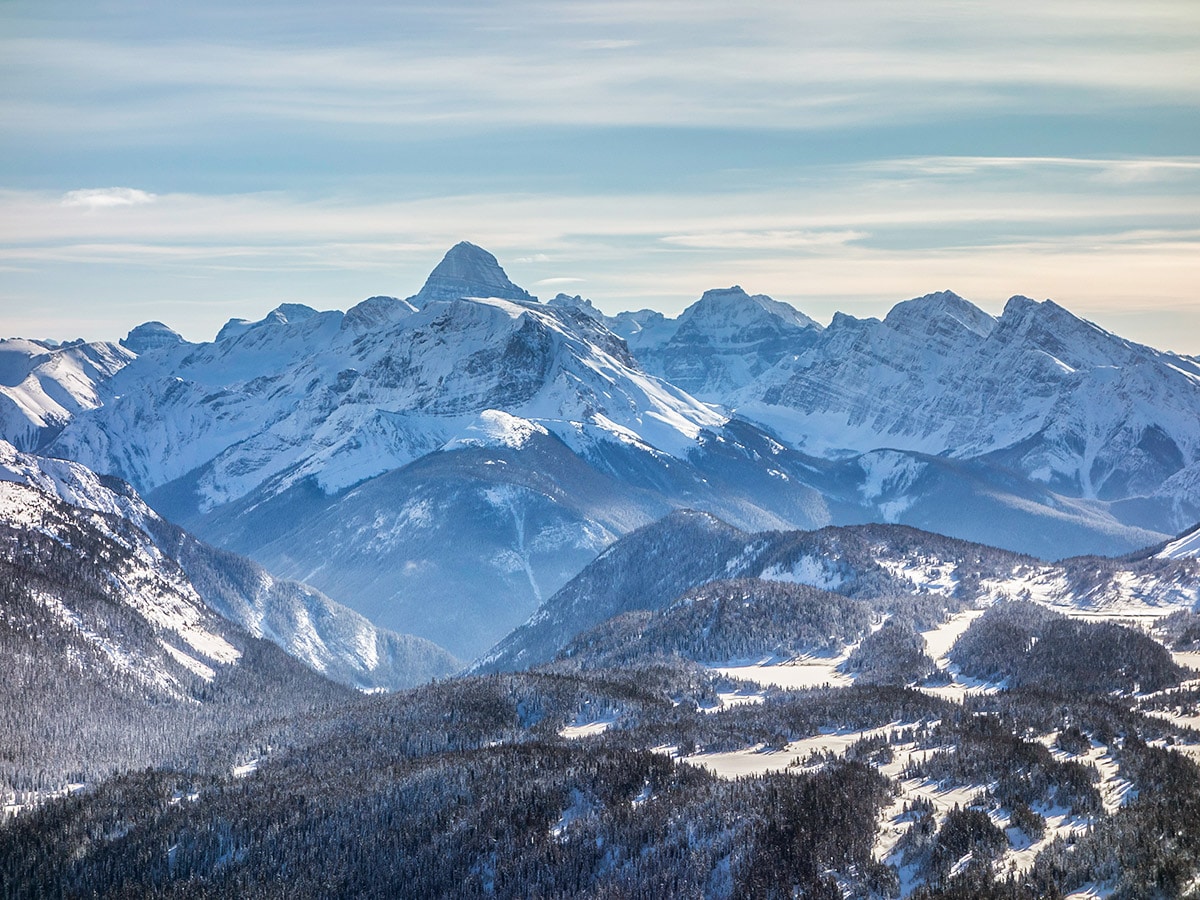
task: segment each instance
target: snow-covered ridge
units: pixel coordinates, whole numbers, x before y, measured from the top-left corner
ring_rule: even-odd
[[[1160,558],[1175,559],[1188,557],[1195,558],[1200,558],[1200,526],[1166,545],[1158,554]]]
[[[201,659],[195,660],[165,638],[163,646],[176,660],[196,673],[210,672],[207,663],[225,664],[237,660],[237,651],[220,636],[221,621],[212,610],[244,628],[252,635],[269,639],[312,668],[336,680],[364,688],[406,687],[429,676],[450,674],[459,664],[435,645],[383,629],[304,584],[276,578],[249,561],[209,548],[162,520],[133,490],[118,490],[81,464],[24,454],[0,440],[0,490],[7,499],[0,508],[0,523],[47,532],[47,521],[67,522],[60,516],[48,516],[52,498],[64,502],[128,550],[141,567],[136,574],[122,579],[134,584],[164,581],[170,587],[151,592],[149,601],[133,590],[128,601],[153,626],[176,633]]]
[[[335,492],[446,446],[493,409],[534,423],[581,449],[597,438],[682,456],[694,446],[701,429],[719,426],[725,418],[681,391],[639,370],[623,343],[598,322],[561,309],[501,297],[428,302],[422,310],[398,316],[370,316],[367,330],[344,327],[352,313],[279,314],[210,344],[161,349],[125,370],[112,384],[117,397],[109,405],[74,423],[55,442],[54,451],[98,470],[116,473],[146,492],[202,468],[198,486],[201,509],[221,505],[270,482],[276,492],[312,475],[325,492]]]
[[[1175,568],[1100,559],[1069,560],[1064,563],[1042,563],[1008,554],[1000,558],[1008,561],[988,566],[982,573],[979,562],[917,546],[904,549],[890,542],[877,542],[870,549],[871,567],[877,567],[912,592],[953,596],[968,579],[977,602],[985,605],[1006,600],[1029,599],[1064,613],[1157,618],[1179,609],[1191,609],[1200,603],[1200,568],[1193,564]],[[861,569],[861,563],[848,563],[835,556],[807,554],[785,565],[771,564],[760,573],[763,579],[794,582],[837,592]],[[1183,559],[1189,555],[1165,556],[1160,557]]]
[[[807,452],[831,455],[887,448],[963,458],[985,457],[1069,496],[1115,500],[1156,494],[1168,479],[1200,461],[1200,367],[1195,360],[1132,343],[1076,317],[1053,302],[1013,296],[1000,317],[992,317],[955,294],[943,292],[897,304],[883,321],[840,315],[811,344],[719,398],[746,417],[766,424]],[[1175,487],[1176,506],[1200,502],[1193,480]],[[1173,531],[1187,522],[1188,510],[1181,510],[1184,521],[1163,523],[1159,529]]]
[[[1077,619],[1135,619],[1149,624],[1174,612],[1200,607],[1200,559],[1168,559],[1080,557],[1049,564],[1023,555],[901,526],[880,524],[752,534],[732,528],[711,517],[676,513],[619,540],[549,600],[521,627],[475,664],[480,670],[520,668],[549,661],[577,635],[627,611],[660,611],[690,590],[724,579],[746,579],[804,585],[857,600],[911,596],[946,609],[980,608],[1008,600],[1030,600]],[[667,553],[675,563],[670,578],[659,578],[654,566]]]
[[[19,530],[34,530],[71,549],[76,540],[98,536],[117,549],[117,554],[107,554],[112,595],[152,627],[163,650],[190,671],[209,681],[214,677],[213,666],[236,664],[243,654],[224,636],[224,621],[206,606],[181,570],[140,529],[121,527],[122,520],[111,515],[65,504],[41,488],[6,480],[0,482],[0,522]],[[71,597],[43,597],[43,603],[64,625],[95,646],[119,668],[169,692],[179,688],[179,679],[151,655],[126,651],[110,636],[101,635],[86,624],[86,617],[71,605]]]
[[[135,359],[135,353],[119,345],[100,342],[53,346],[21,339],[0,340],[0,438],[27,450],[37,450],[77,415],[102,405],[108,399],[103,386],[115,373]]]

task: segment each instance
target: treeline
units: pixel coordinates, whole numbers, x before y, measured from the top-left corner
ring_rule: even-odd
[[[886,779],[861,763],[836,764],[814,774],[728,782],[646,751],[535,742],[440,755],[404,762],[387,753],[334,766],[329,755],[271,766],[241,781],[203,782],[173,773],[151,772],[117,778],[91,794],[56,802],[0,832],[0,896],[16,898],[53,895],[195,897],[530,897],[830,896],[838,876],[861,878],[881,868],[871,860],[875,816],[892,794]]]

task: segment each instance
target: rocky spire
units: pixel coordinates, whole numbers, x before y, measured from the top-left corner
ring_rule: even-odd
[[[419,308],[433,301],[458,299],[464,297],[493,297],[522,301],[536,301],[536,297],[511,282],[493,255],[480,247],[464,241],[451,248],[429,276],[420,292],[407,299]]]

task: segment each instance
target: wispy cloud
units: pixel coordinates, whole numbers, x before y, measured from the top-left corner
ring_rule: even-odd
[[[839,246],[868,237],[868,233],[863,231],[806,231],[767,230],[763,231],[722,231],[669,235],[661,238],[662,243],[698,249],[717,249],[794,250],[824,248]]]
[[[7,88],[2,106],[11,127],[94,131],[179,122],[230,122],[256,118],[365,125],[458,124],[488,125],[547,124],[721,125],[725,127],[817,128],[993,107],[1015,111],[1071,112],[1139,103],[1194,103],[1200,100],[1200,80],[1179,76],[1200,66],[1200,21],[1187,4],[1148,0],[1134,6],[1109,0],[1058,3],[958,4],[932,0],[904,4],[864,0],[857,2],[763,2],[747,10],[724,2],[603,5],[517,2],[444,10],[397,4],[390,15],[365,6],[356,12],[380,24],[349,35],[341,21],[354,14],[330,7],[323,17],[310,6],[308,31],[280,40],[258,40],[238,27],[250,14],[227,2],[196,36],[148,27],[133,36],[112,34],[85,15],[52,37],[17,31],[0,43]]]
[[[1117,158],[982,156],[926,156],[880,160],[859,164],[853,168],[865,173],[935,176],[975,177],[983,174],[1009,172],[1052,172],[1071,171],[1093,175],[1104,180],[1129,183],[1195,177],[1200,174],[1200,157],[1154,158]]]
[[[996,310],[1013,293],[1052,297],[1101,322],[1128,309],[1171,310],[1198,320],[1194,286],[1200,282],[1200,230],[1195,223],[1195,181],[1132,182],[1101,191],[1080,188],[1103,167],[1054,160],[1053,192],[1040,177],[1026,179],[1027,162],[969,160],[963,166],[1006,173],[999,183],[942,177],[956,162],[886,162],[870,173],[855,165],[826,167],[811,179],[767,191],[715,191],[663,194],[487,194],[387,199],[371,196],[308,200],[285,192],[223,195],[164,194],[116,208],[65,205],[60,193],[0,191],[0,262],[6,272],[0,291],[9,302],[33,289],[103,301],[110,296],[166,297],[181,306],[152,314],[197,337],[211,335],[229,315],[259,315],[286,298],[342,309],[363,295],[413,293],[448,246],[465,237],[493,250],[514,280],[536,290],[586,284],[588,296],[609,312],[652,305],[676,313],[707,288],[734,283],[796,303],[812,315],[827,318],[836,309],[879,315],[898,299],[950,287]],[[1171,348],[1181,341],[1180,319],[1160,333],[1151,314],[1124,327],[1135,338]],[[1188,160],[1122,160],[1136,170],[1197,173]]]
[[[98,209],[141,205],[154,202],[156,198],[154,194],[136,189],[124,187],[112,187],[96,189],[81,189],[68,192],[61,197],[61,205],[69,207],[83,207],[89,209]]]

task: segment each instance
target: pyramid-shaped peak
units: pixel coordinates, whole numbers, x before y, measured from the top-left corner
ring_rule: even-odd
[[[316,315],[319,311],[304,304],[296,303],[282,303],[268,314],[265,320],[270,319],[278,320],[284,323],[295,323],[304,321]]]
[[[434,270],[434,274],[444,274],[464,272],[473,267],[485,267],[495,269],[501,269],[495,256],[485,249],[467,241],[460,241],[448,250],[442,260]]]
[[[916,321],[928,322],[935,319],[949,319],[981,337],[987,337],[996,327],[996,319],[953,291],[943,290],[898,303],[890,310],[884,321],[894,329]]]
[[[511,282],[493,254],[471,242],[461,241],[452,247],[430,274],[420,292],[408,300],[420,308],[433,301],[454,300],[466,297],[492,297],[522,301],[536,301],[536,297]]]
[[[1008,299],[1002,314],[1005,318],[1012,317],[1021,317],[1035,311],[1040,304],[1035,300],[1029,297],[1022,295],[1014,295]]]
[[[1020,295],[1015,295],[1007,301],[1000,321],[1010,328],[1021,329],[1033,328],[1054,333],[1064,339],[1071,335],[1085,336],[1089,340],[1099,340],[1118,343],[1128,348],[1138,348],[1142,346],[1115,335],[1092,322],[1077,315],[1050,299],[1039,301]]]
[[[817,322],[787,303],[776,300],[764,294],[749,295],[739,284],[726,288],[716,288],[705,291],[701,298],[686,309],[680,317],[681,323],[712,319],[720,319],[730,321],[747,321],[751,319],[770,318],[781,320],[789,325],[801,328],[822,328]]]

